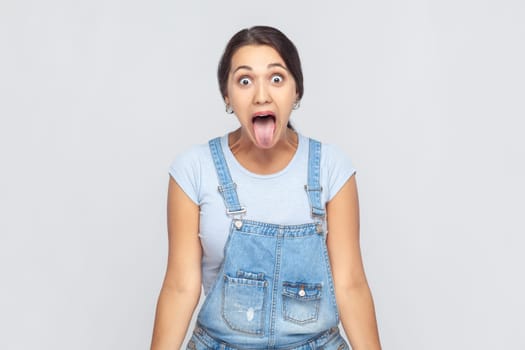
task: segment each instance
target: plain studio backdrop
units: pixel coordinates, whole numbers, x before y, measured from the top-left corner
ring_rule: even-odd
[[[156,303],[165,270],[167,253],[166,198],[169,165],[176,155],[189,147],[237,127],[235,118],[225,113],[216,80],[216,66],[227,40],[239,29],[262,23],[280,28],[296,43],[302,58],[305,78],[305,95],[300,109],[293,112],[292,121],[301,133],[343,147],[356,165],[361,207],[361,242],[367,274],[374,295],[383,348],[396,350],[481,349],[525,350],[523,331],[525,308],[525,205],[525,143],[524,139],[525,53],[525,3],[520,0],[418,0],[349,2],[267,1],[213,1],[205,2],[113,0],[79,1],[0,0],[0,349],[147,349],[150,342]]]

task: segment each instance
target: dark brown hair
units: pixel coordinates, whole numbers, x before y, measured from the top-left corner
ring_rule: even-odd
[[[235,52],[240,48],[247,45],[266,45],[275,49],[283,59],[288,69],[294,78],[296,85],[296,90],[299,101],[302,97],[304,92],[302,68],[298,52],[292,41],[285,36],[282,32],[275,28],[267,26],[255,26],[250,28],[244,29],[236,33],[229,41],[221,58],[218,68],[218,79],[220,91],[223,98],[227,96],[227,86],[228,78],[231,68],[231,59]]]

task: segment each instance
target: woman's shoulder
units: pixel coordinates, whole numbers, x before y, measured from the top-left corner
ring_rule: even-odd
[[[187,165],[196,163],[200,163],[209,159],[211,156],[208,145],[207,143],[201,143],[199,144],[195,144],[183,149],[181,152],[176,155],[174,159],[172,164],[179,165]]]
[[[169,168],[169,173],[171,176],[191,199],[198,205],[200,205],[202,196],[202,188],[203,184],[210,175],[213,174],[213,164],[210,151],[207,143],[200,144],[196,144],[185,149],[176,155]]]
[[[170,165],[169,170],[170,174],[176,179],[184,176],[192,179],[195,181],[208,171],[209,171],[208,167],[212,164],[210,151],[207,142],[190,146],[184,149],[176,155]]]
[[[349,178],[355,174],[356,170],[352,161],[346,149],[335,143],[328,143],[320,140],[321,144],[321,162],[320,166],[321,170],[321,179],[323,187],[327,189],[324,194],[326,202],[327,201],[331,200]]]

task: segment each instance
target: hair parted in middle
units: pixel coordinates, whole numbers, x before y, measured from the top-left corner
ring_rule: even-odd
[[[304,92],[303,81],[303,76],[299,54],[293,42],[280,31],[275,28],[267,26],[255,26],[250,28],[244,29],[238,32],[231,38],[226,47],[219,63],[218,70],[218,79],[220,91],[223,98],[227,96],[227,86],[228,78],[231,68],[231,61],[232,57],[239,48],[248,45],[266,45],[271,47],[277,51],[284,61],[287,67],[294,79],[296,84],[296,91],[299,101],[302,97]]]

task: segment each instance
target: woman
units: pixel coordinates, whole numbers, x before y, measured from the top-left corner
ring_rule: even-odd
[[[234,113],[241,125],[238,129],[205,145],[197,146],[179,156],[171,167],[168,200],[169,255],[166,276],[159,298],[152,343],[152,350],[180,348],[199,298],[202,284],[206,299],[199,313],[195,330],[188,345],[188,349],[344,349],[349,347],[337,331],[340,319],[353,349],[380,349],[373,302],[362,265],[359,243],[358,202],[354,170],[348,158],[336,147],[317,142],[297,133],[289,123],[292,110],[297,109],[303,93],[303,80],[299,56],[293,43],[276,28],[259,26],[237,32],[228,43],[219,65],[218,78],[227,113]]]

